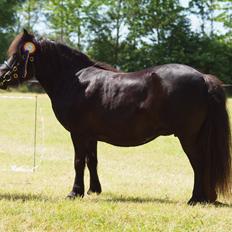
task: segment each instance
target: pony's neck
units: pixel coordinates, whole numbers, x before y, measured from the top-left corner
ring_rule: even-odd
[[[55,94],[56,95],[66,86],[73,84],[73,80],[75,77],[75,73],[84,68],[94,65],[94,62],[91,60],[84,54],[80,52],[65,45],[53,42],[48,40],[40,41],[40,50],[38,55],[36,58],[36,77],[50,97]]]

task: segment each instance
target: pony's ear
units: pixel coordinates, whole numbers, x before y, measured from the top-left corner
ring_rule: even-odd
[[[23,29],[23,37],[29,40],[31,40],[35,38],[35,36],[27,31],[26,29]]]
[[[23,34],[25,35],[29,35],[29,34],[26,29],[23,29]]]

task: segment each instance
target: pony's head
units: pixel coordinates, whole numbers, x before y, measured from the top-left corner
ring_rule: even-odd
[[[19,84],[26,80],[28,80],[33,74],[35,54],[37,52],[38,44],[36,40],[35,39],[34,35],[30,34],[24,29],[24,31],[15,37],[8,50],[8,59],[0,67],[0,88],[2,89],[6,89],[8,85],[9,86],[14,86]]]

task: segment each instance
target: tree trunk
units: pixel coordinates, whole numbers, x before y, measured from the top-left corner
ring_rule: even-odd
[[[120,16],[122,5],[121,7],[122,1],[123,0],[118,0],[117,11],[118,15],[117,13],[116,24],[116,34],[115,45],[114,58],[115,56],[114,61],[115,65],[118,65],[118,61],[119,47],[120,32],[121,22],[121,14]]]

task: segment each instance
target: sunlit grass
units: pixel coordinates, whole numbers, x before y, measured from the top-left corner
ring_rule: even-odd
[[[64,199],[67,193],[71,190],[74,175],[73,164],[73,149],[69,135],[58,123],[52,111],[48,96],[39,94],[38,100],[37,149],[36,163],[38,167],[34,173],[12,172],[12,165],[23,166],[27,169],[33,168],[34,100],[10,99],[0,99],[1,112],[0,117],[0,171],[1,175],[0,182],[0,231],[163,231],[228,231],[232,231],[232,217],[231,206],[217,207],[208,205],[191,207],[186,204],[191,195],[193,180],[193,175],[190,165],[177,140],[174,136],[166,137],[161,137],[146,145],[133,148],[119,148],[100,142],[98,148],[99,166],[98,170],[103,190],[101,195],[86,196],[82,199],[70,201]],[[87,190],[89,183],[88,173],[86,169],[85,184]],[[11,96],[19,95],[28,96],[28,94],[19,94],[11,93]],[[232,102],[229,100],[230,112],[232,108]]]

